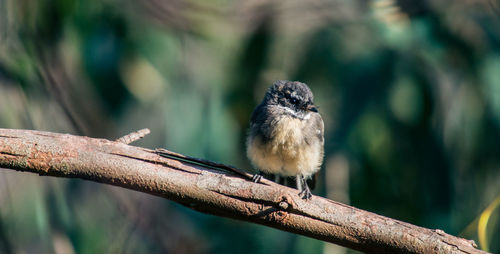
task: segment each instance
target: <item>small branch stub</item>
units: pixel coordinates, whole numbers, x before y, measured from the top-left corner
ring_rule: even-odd
[[[144,128],[135,132],[133,132],[117,139],[116,142],[120,142],[125,144],[129,144],[138,140],[142,138],[150,133],[150,131],[148,128]]]

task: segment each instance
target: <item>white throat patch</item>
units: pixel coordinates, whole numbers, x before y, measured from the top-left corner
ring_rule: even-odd
[[[278,105],[276,106],[284,110],[289,113],[293,116],[302,120],[308,120],[311,116],[311,112],[300,112],[294,111],[294,110],[287,107],[281,106],[282,105]]]

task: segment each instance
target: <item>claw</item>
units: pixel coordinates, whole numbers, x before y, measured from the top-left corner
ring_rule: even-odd
[[[298,190],[302,189],[303,190],[299,192],[299,196],[301,196],[301,198],[305,200],[309,200],[312,198],[312,194],[309,187],[308,186],[306,180],[303,176],[298,176],[298,183],[297,183],[301,188]]]
[[[256,183],[259,183],[261,181],[262,177],[263,176],[259,174],[255,174],[252,178],[252,181]]]
[[[300,195],[302,199],[307,200],[311,200],[312,198],[312,194],[308,187],[307,187],[299,193],[299,197]]]

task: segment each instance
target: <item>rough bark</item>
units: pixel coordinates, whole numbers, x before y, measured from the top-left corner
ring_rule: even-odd
[[[0,129],[0,168],[13,169],[51,176],[79,178],[122,187],[148,193],[169,199],[201,212],[252,222],[326,241],[369,253],[486,253],[475,248],[474,242],[447,234],[440,230],[427,229],[365,211],[340,203],[316,196],[307,201],[300,198],[296,190],[265,180],[259,184],[248,180],[249,175],[227,166],[222,166],[215,163],[208,164],[188,162],[185,156],[173,153],[167,158],[159,155],[157,151],[131,146],[115,141],[37,131]],[[163,151],[164,155],[169,155],[169,151]]]

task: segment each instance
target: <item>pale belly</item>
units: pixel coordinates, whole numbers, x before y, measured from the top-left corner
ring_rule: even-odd
[[[252,140],[248,140],[247,147],[247,152],[248,156],[254,165],[260,170],[267,173],[278,174],[284,176],[290,176],[303,175],[307,177],[318,171],[321,165],[323,153],[322,144],[319,144],[319,141],[308,144],[305,141],[302,131],[304,122],[298,119],[289,118],[278,121],[271,136],[274,138],[265,143],[258,136]]]

